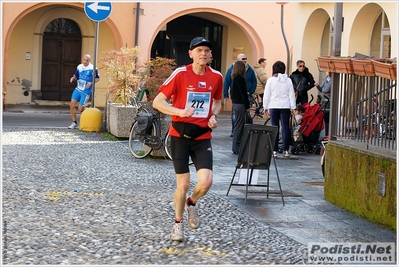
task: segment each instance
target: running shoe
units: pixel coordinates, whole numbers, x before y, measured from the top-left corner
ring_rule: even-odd
[[[179,222],[181,223],[175,223],[172,229],[171,235],[170,236],[172,241],[178,241],[182,242],[184,239],[184,229],[183,222]]]
[[[289,157],[290,156],[288,151],[285,151],[284,155],[285,157]]]
[[[195,206],[191,205],[188,205],[188,199],[187,197],[185,208],[188,214],[188,224],[192,229],[196,229],[199,227],[200,223],[199,217]]]
[[[277,151],[273,151],[273,157],[277,157]]]
[[[67,127],[70,129],[74,129],[78,127],[77,123],[73,122],[72,123],[70,126]]]

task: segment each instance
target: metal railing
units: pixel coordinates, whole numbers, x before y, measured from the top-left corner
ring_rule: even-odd
[[[397,146],[396,137],[397,113],[397,81],[375,76],[363,76],[351,74],[332,73],[332,101],[330,119],[331,132],[330,137],[333,139],[348,139],[353,141],[367,144],[367,147],[372,146],[392,150],[396,150]]]

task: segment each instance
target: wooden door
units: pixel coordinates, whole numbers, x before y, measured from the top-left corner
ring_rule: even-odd
[[[60,70],[61,72],[61,79],[60,100],[62,101],[71,99],[71,95],[75,87],[76,83],[70,83],[70,79],[75,72],[77,65],[81,63],[81,39],[76,37],[69,37],[63,39],[63,56],[61,59],[61,64],[62,66]]]
[[[59,34],[45,34],[43,38],[42,69],[41,88],[43,100],[64,101],[69,101],[75,86],[75,83],[70,84],[70,79],[74,73],[78,64],[81,62],[81,38],[76,36],[71,36]]]

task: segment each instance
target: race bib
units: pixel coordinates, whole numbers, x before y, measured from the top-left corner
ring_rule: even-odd
[[[195,109],[194,113],[191,117],[203,118],[207,118],[209,113],[210,107],[210,103],[211,93],[209,92],[188,92],[187,97],[186,108],[191,107]]]
[[[86,84],[86,81],[84,80],[79,79],[77,82],[77,87],[78,89],[83,91],[83,90],[87,89],[85,88]]]

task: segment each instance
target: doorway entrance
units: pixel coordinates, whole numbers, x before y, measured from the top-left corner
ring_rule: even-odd
[[[76,22],[70,19],[58,18],[49,23],[44,31],[43,40],[42,63],[41,89],[42,95],[42,100],[63,101],[69,101],[73,90],[75,85],[70,83],[70,78],[75,73],[77,65],[81,62],[81,54],[82,38],[80,29]]]
[[[211,67],[217,70],[221,69],[222,46],[223,26],[212,21],[191,15],[185,15],[171,21],[165,25],[165,27],[159,32],[154,41],[151,50],[151,58],[154,58],[158,56],[174,59],[178,67],[180,66],[192,63],[192,59],[190,59],[188,53],[190,41],[197,36],[202,36],[209,39],[213,44],[212,54],[213,59]]]

